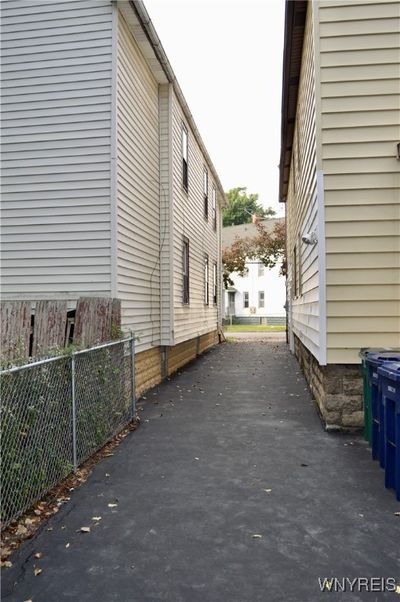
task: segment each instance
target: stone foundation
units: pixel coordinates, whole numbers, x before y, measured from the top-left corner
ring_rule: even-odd
[[[172,374],[191,361],[219,342],[217,331],[213,331],[203,335],[199,336],[171,347],[157,347],[135,354],[135,361],[136,395],[139,396],[149,389],[160,383],[163,379]]]
[[[323,421],[327,430],[357,430],[362,428],[364,424],[363,399],[363,387],[361,365],[347,364],[333,364],[321,367],[313,355],[302,343],[298,337],[294,336],[295,346],[295,355],[298,360],[312,393],[315,397]]]

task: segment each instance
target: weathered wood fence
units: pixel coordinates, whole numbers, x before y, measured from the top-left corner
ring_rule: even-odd
[[[0,318],[1,328],[0,339],[1,359],[7,361],[32,357],[39,358],[49,353],[52,349],[66,346],[72,344],[84,347],[98,343],[118,339],[121,333],[121,307],[119,299],[94,297],[80,297],[77,302],[75,309],[68,309],[68,302],[64,300],[10,301],[0,303]]]

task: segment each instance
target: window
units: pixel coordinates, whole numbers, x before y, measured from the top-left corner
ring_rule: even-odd
[[[298,295],[298,272],[297,251],[297,247],[295,246],[293,250],[293,276],[292,280],[293,284],[293,297],[297,297]]]
[[[188,131],[185,125],[182,123],[182,184],[184,189],[188,192]]]
[[[206,168],[204,168],[203,175],[203,190],[204,210],[204,215],[205,219],[208,219],[208,172]]]
[[[214,186],[213,185],[212,192],[212,218],[213,228],[215,231],[217,227],[216,208],[216,190]]]
[[[205,256],[204,265],[204,301],[206,305],[209,305],[209,260],[207,255]]]
[[[189,304],[189,240],[185,238],[183,241],[182,253],[183,267],[183,304]]]
[[[258,265],[258,277],[263,277],[264,275],[264,264],[260,263]]]
[[[264,308],[265,306],[265,292],[263,291],[259,291],[258,294],[258,307],[260,308]]]
[[[244,292],[243,295],[243,304],[244,308],[248,308],[249,306],[249,292]]]
[[[214,262],[213,267],[213,304],[217,306],[218,296],[218,277],[217,264],[218,263]]]

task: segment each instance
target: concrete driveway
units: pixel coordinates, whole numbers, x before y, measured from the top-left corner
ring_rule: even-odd
[[[141,428],[127,437],[111,456],[98,464],[87,483],[73,493],[70,502],[12,557],[13,567],[3,572],[2,599],[8,602],[56,602],[61,600],[100,602],[312,602],[321,600],[368,601],[399,599],[393,592],[321,593],[318,579],[331,577],[342,578],[399,578],[400,554],[400,518],[394,514],[400,510],[392,492],[383,488],[383,473],[372,460],[363,438],[328,434],[322,428],[304,380],[283,342],[223,344],[142,399]],[[91,533],[79,533],[81,526],[91,526]],[[34,577],[34,565],[41,567],[43,573]],[[36,551],[44,554],[40,561],[34,558]]]

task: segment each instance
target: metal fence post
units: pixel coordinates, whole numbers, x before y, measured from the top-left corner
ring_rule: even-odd
[[[136,404],[135,381],[135,340],[133,335],[130,341],[130,351],[131,359],[130,357],[131,371],[131,385],[132,407],[132,420],[134,420],[136,416]]]
[[[75,473],[78,467],[77,462],[77,449],[76,426],[76,406],[75,383],[75,355],[76,354],[72,353],[71,360],[71,387],[72,409],[72,435],[73,457],[73,467]]]

